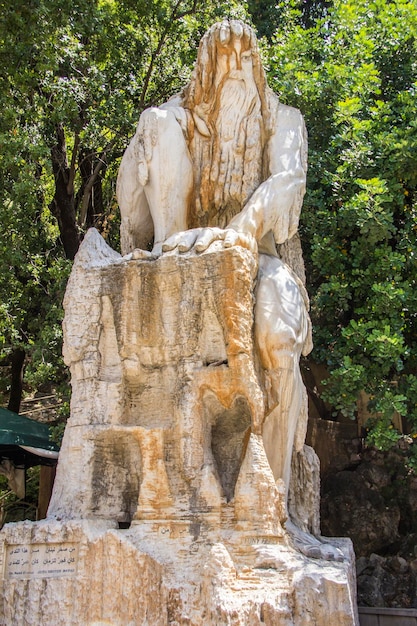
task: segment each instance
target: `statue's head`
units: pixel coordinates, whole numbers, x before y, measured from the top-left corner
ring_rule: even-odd
[[[262,65],[255,33],[251,27],[238,20],[225,20],[215,24],[206,32],[201,41],[199,48],[196,64],[191,81],[184,92],[184,104],[187,108],[199,110],[206,113],[208,118],[215,107],[219,92],[228,80],[239,80],[244,82],[248,90],[256,89],[261,105],[263,117],[267,117],[267,107],[266,94],[267,86],[265,73]]]
[[[250,28],[239,21],[235,20],[217,24],[208,32],[207,43],[209,47],[211,46],[214,52],[214,80],[217,85],[227,78],[234,79],[240,79],[250,81],[254,80],[253,57],[259,57],[257,49],[256,39],[253,32]],[[199,51],[202,51],[204,39]]]
[[[255,34],[250,27],[237,20],[226,20],[211,27],[202,38],[199,49],[195,68],[189,84],[182,93],[182,105],[190,111],[194,122],[193,131],[190,135],[189,146],[192,155],[196,193],[195,204],[195,221],[191,218],[192,225],[213,224],[223,227],[241,210],[254,191],[265,178],[267,164],[264,160],[265,146],[270,134],[271,116],[269,108],[272,101],[261,61]]]

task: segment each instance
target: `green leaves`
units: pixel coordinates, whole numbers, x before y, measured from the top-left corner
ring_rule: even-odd
[[[394,414],[406,416],[409,432],[417,430],[414,374],[417,367],[416,283],[417,223],[416,203],[417,167],[416,123],[417,67],[417,6],[408,0],[360,0],[354,3],[344,0],[336,0],[311,24],[306,24],[298,2],[285,3],[292,26],[283,24],[275,34],[275,44],[269,53],[271,80],[285,102],[299,107],[305,116],[309,135],[309,174],[301,228],[311,300],[315,347],[312,357],[327,364],[330,371],[324,394],[333,407],[333,413],[355,418],[358,393],[363,390],[373,398],[369,407],[375,418],[369,437],[378,447],[397,440],[399,434],[390,426]]]
[[[26,354],[25,385],[33,391],[46,382],[55,386],[67,380],[67,374],[61,360],[61,342],[62,298],[71,264],[65,259],[64,247],[69,257],[76,251],[83,229],[95,225],[114,247],[118,247],[118,225],[115,184],[120,158],[132,135],[141,111],[148,106],[159,104],[182,88],[190,74],[200,39],[206,28],[225,15],[245,18],[245,7],[239,2],[188,0],[75,0],[70,3],[59,0],[13,1],[3,2],[0,18],[0,103],[2,110],[0,121],[0,349],[0,361],[5,364],[16,348],[23,348]]]

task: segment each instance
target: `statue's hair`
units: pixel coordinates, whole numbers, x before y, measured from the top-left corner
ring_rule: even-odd
[[[197,107],[206,111],[209,119],[214,102],[217,52],[219,47],[233,47],[235,39],[240,39],[243,51],[251,49],[254,80],[260,97],[262,117],[265,126],[265,130],[268,134],[270,115],[267,93],[269,89],[262,64],[256,37],[252,28],[238,20],[226,20],[213,25],[205,34],[200,43],[195,67],[189,83],[182,92],[183,106],[192,110]]]

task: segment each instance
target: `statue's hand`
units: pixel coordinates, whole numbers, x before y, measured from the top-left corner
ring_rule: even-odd
[[[187,252],[193,248],[198,253],[208,250],[213,243],[217,241],[222,241],[224,249],[236,246],[240,246],[249,250],[256,254],[257,252],[257,242],[252,236],[246,233],[242,233],[232,229],[222,229],[215,227],[208,227],[206,228],[198,228],[177,233],[168,238],[162,246],[162,251],[167,252],[176,249],[181,253]]]
[[[256,240],[251,234],[243,232],[239,232],[233,229],[227,228],[225,230],[224,247],[227,248],[235,246],[239,246],[249,250],[256,255],[258,251],[258,245]]]
[[[197,228],[184,231],[178,232],[168,238],[162,245],[162,252],[169,252],[175,250],[181,253],[189,251],[193,246],[197,238],[198,234],[203,229]]]

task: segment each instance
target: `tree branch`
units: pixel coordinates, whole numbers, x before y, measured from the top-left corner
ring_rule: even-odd
[[[144,79],[141,97],[139,103],[139,108],[144,109],[145,100],[150,81],[153,71],[155,62],[160,54],[167,37],[172,29],[174,22],[188,15],[195,13],[197,5],[197,0],[193,0],[192,7],[186,11],[179,13],[177,13],[182,0],[177,0],[172,10],[171,15],[161,35],[156,48],[152,54],[148,69]]]
[[[85,226],[87,215],[90,196],[91,192],[99,174],[104,165],[106,165],[105,156],[112,148],[115,145],[117,138],[114,138],[103,150],[98,158],[98,161],[91,176],[85,186],[82,199],[79,218],[79,224],[82,228]]]
[[[80,142],[80,137],[78,132],[76,132],[74,141],[74,145],[71,159],[71,163],[69,169],[69,174],[68,178],[67,189],[68,195],[72,195],[74,192],[74,185],[76,170],[76,162],[78,150]]]

